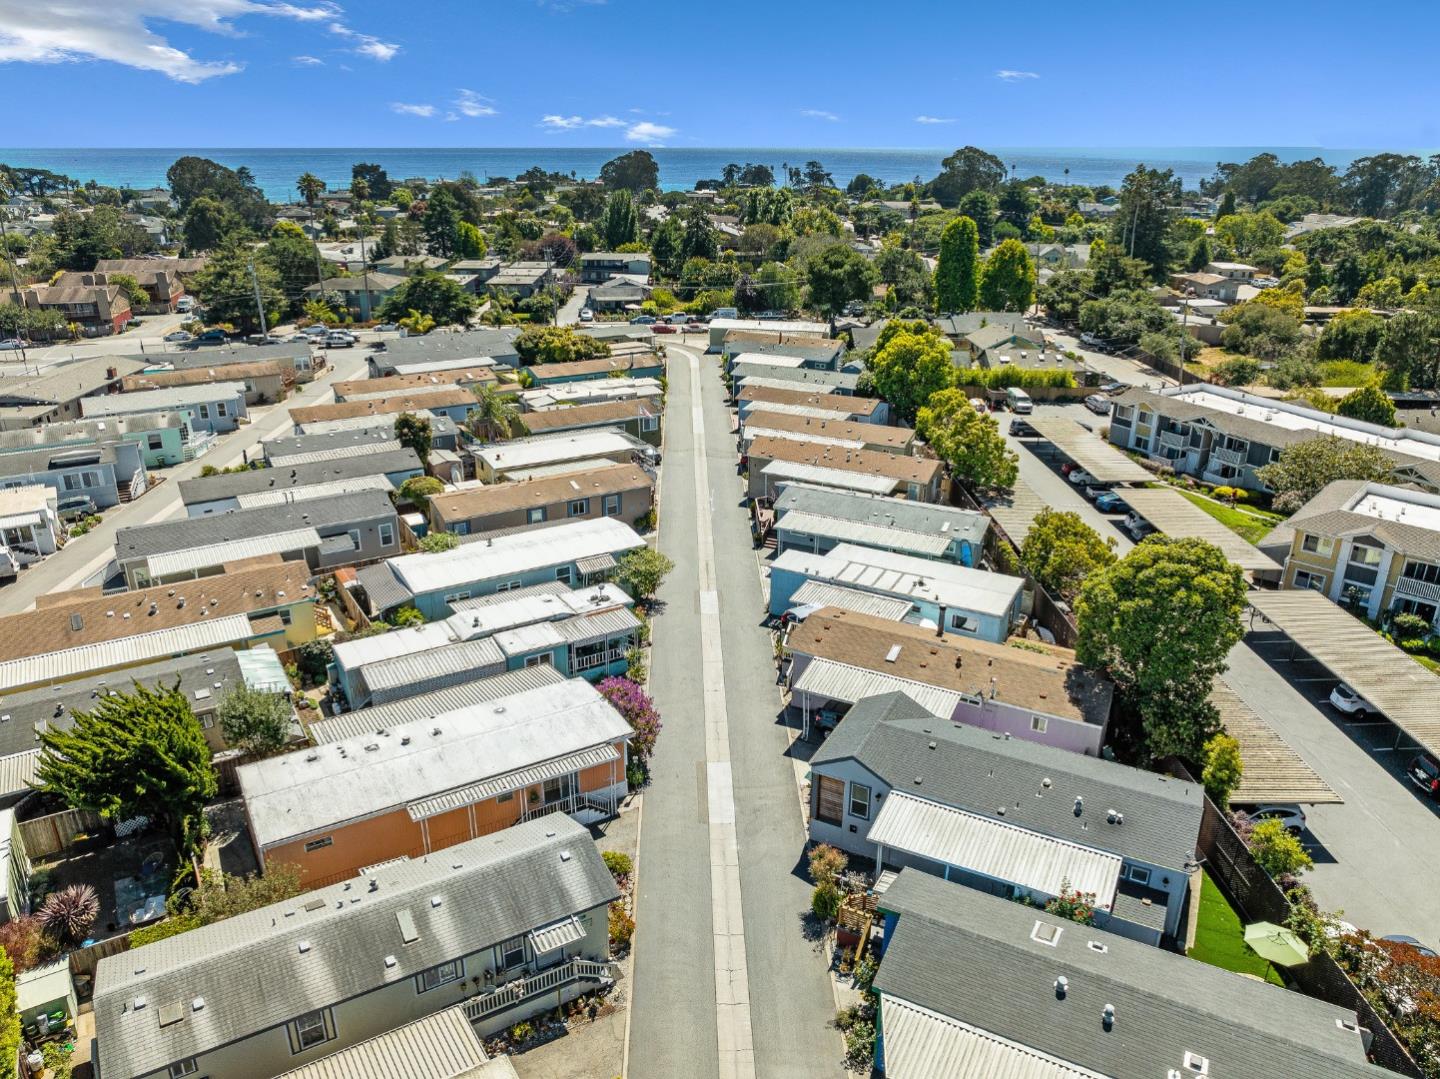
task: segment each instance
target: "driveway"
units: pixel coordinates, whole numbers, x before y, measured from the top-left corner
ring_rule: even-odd
[[[584,306],[589,294],[589,286],[582,285],[577,287],[563,306],[557,311],[556,324],[562,326],[579,324],[579,313]]]
[[[204,457],[156,473],[165,481],[136,499],[104,512],[101,526],[69,542],[60,552],[23,571],[17,581],[0,589],[0,615],[27,611],[39,596],[78,587],[90,577],[102,570],[112,557],[116,530],[184,515],[177,481],[196,477],[206,465],[222,468],[242,462],[244,454],[265,440],[290,430],[290,406],[322,404],[334,398],[331,386],[336,381],[364,376],[367,351],[358,348],[327,353],[328,366],[319,378],[297,388],[287,402],[251,411],[252,423],[224,436]]]

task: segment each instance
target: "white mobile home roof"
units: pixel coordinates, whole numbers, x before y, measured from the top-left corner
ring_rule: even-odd
[[[786,551],[773,562],[773,570],[789,570],[813,578],[861,589],[926,600],[948,607],[1001,617],[1007,616],[1024,584],[1021,578],[849,544],[840,544],[824,556],[794,550]]]
[[[866,442],[860,439],[846,439],[821,435],[805,431],[782,430],[770,429],[759,425],[764,421],[757,419],[753,419],[744,426],[742,438],[747,449],[753,439],[759,437],[770,437],[816,445],[838,447],[850,449],[866,449]]]
[[[389,565],[397,579],[415,596],[512,575],[539,568],[569,564],[586,557],[627,551],[644,545],[644,541],[632,528],[612,518],[581,520],[544,529],[501,536],[487,542],[464,544],[447,552],[410,554],[391,559]]]
[[[745,363],[769,367],[794,369],[803,367],[807,361],[805,357],[785,355],[742,352],[731,356],[729,361],[733,364],[741,364]]]
[[[629,723],[586,681],[574,678],[562,684],[531,690],[458,710],[408,726],[388,728],[386,735],[368,735],[243,765],[237,772],[258,847],[266,847],[350,820],[418,802],[496,776],[630,736]]]
[[[776,531],[796,532],[864,545],[895,549],[921,557],[935,558],[943,555],[954,538],[952,534],[912,532],[866,521],[850,520],[793,509],[776,523]]]
[[[931,713],[940,717],[951,717],[962,701],[960,695],[953,691],[823,658],[813,658],[793,685],[794,690],[811,694],[819,698],[852,704],[866,697],[893,692],[903,693]]]
[[[86,418],[133,413],[154,412],[179,408],[196,407],[200,404],[242,398],[245,393],[244,382],[223,382],[203,385],[173,387],[128,393],[81,398],[82,414]]]
[[[336,480],[284,489],[270,490],[238,495],[236,499],[238,507],[242,509],[299,502],[319,498],[368,490],[380,490],[388,493],[394,490],[394,484],[384,475],[372,475]]]
[[[725,333],[733,330],[784,333],[807,333],[825,337],[829,337],[829,324],[822,322],[791,320],[713,319],[709,324],[713,343],[720,343]]]
[[[884,1052],[887,1074],[897,1079],[950,1079],[957,1076],[1002,1076],[1006,1079],[1106,1079],[1099,1073],[1075,1065],[886,993],[883,998]]]
[[[474,455],[485,462],[488,467],[497,471],[530,468],[630,451],[638,448],[635,440],[616,430],[599,429],[571,434],[538,437],[488,445],[474,451]]]
[[[358,455],[380,454],[399,450],[403,448],[398,440],[366,441],[333,448],[269,457],[271,467],[278,468],[329,460],[348,459]]]
[[[395,365],[392,372],[396,375],[405,375],[460,370],[478,367],[492,367],[497,365],[497,361],[491,356],[476,356],[413,362]]]
[[[772,413],[799,416],[816,419],[837,420],[845,420],[854,413],[846,411],[797,404],[760,400],[756,399],[745,403],[746,422],[761,422],[756,413]]]
[[[911,603],[907,600],[874,594],[818,581],[811,580],[800,586],[792,595],[791,601],[794,606],[830,606],[900,622],[911,611]]]
[[[1121,856],[1054,838],[1016,825],[971,813],[896,790],[887,796],[866,840],[1051,895],[1059,895],[1067,883],[1071,890],[1095,894],[1097,907],[1109,910],[1116,892],[1122,861]]]
[[[893,478],[870,473],[825,467],[799,462],[772,460],[762,470],[762,474],[777,484],[784,481],[803,482],[822,486],[882,495],[892,493],[900,483]]]
[[[297,551],[320,546],[321,539],[313,527],[236,540],[199,547],[165,552],[153,555],[146,560],[151,577],[158,577],[180,572],[187,572],[263,555]]]

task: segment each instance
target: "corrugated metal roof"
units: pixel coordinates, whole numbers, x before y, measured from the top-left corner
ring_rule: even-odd
[[[881,1006],[886,1074],[891,1079],[953,1079],[960,1076],[984,1076],[1008,1079],[1106,1079],[1101,1073],[1086,1070],[891,995],[884,995]]]
[[[271,648],[262,646],[254,648],[235,651],[235,658],[239,664],[244,683],[249,689],[277,693],[288,693],[292,688],[278,654]]]
[[[944,554],[954,538],[949,534],[912,532],[867,522],[825,516],[793,509],[776,523],[776,531],[796,532],[927,557],[938,557]]]
[[[520,790],[571,773],[620,759],[620,753],[612,744],[591,747],[576,753],[553,759],[531,767],[520,769],[434,797],[422,800],[407,806],[407,811],[412,820],[419,821],[511,791]]]
[[[1440,679],[1368,627],[1364,623],[1317,592],[1307,590],[1251,591],[1246,597],[1248,603],[1311,656],[1358,693],[1430,753],[1440,754]]]
[[[760,437],[779,438],[808,444],[830,446],[851,449],[862,449],[866,447],[864,440],[839,438],[819,434],[761,427],[758,420],[744,425],[742,440],[746,448],[753,439]]]
[[[847,411],[788,403],[756,400],[749,402],[746,412],[747,418],[753,418],[751,422],[761,422],[754,414],[766,412],[817,419],[827,419],[844,420],[853,413]]]
[[[540,954],[551,952],[580,940],[586,935],[584,927],[574,915],[531,931],[528,935],[535,953]]]
[[[1299,753],[1292,747],[1225,682],[1216,678],[1210,700],[1217,707],[1224,730],[1239,742],[1244,771],[1239,784],[1231,796],[1231,801],[1240,804],[1276,802],[1294,802],[1310,804],[1343,802],[1343,798],[1330,787]]]
[[[161,411],[213,402],[222,402],[242,399],[246,391],[244,383],[227,381],[194,386],[181,386],[137,392],[86,397],[81,399],[82,415],[87,418],[132,413]]]
[[[1108,910],[1113,901],[1123,860],[1118,855],[1067,842],[1002,821],[990,819],[893,789],[886,799],[867,836],[866,840],[1050,895],[1058,895],[1066,883],[1073,890],[1095,894],[1097,907]]]
[[[986,500],[984,507],[1002,531],[1017,547],[1022,544],[1036,517],[1050,504],[1021,479],[1017,479],[1009,493]]]
[[[153,579],[264,555],[291,552],[320,546],[321,539],[315,528],[304,528],[184,549],[153,554],[146,559],[147,569]]]
[[[484,446],[473,450],[474,455],[493,470],[504,472],[556,463],[648,450],[644,443],[616,428],[533,437]]]
[[[888,619],[894,621],[899,621],[909,614],[912,605],[906,600],[864,592],[820,581],[810,580],[798,587],[792,595],[791,600],[793,606],[831,606]]]
[[[810,694],[824,699],[852,704],[866,697],[889,692],[901,692],[931,713],[947,718],[953,715],[961,702],[960,694],[952,691],[831,660],[817,658],[811,660],[793,686],[793,692]]]
[[[455,1006],[407,1024],[283,1074],[277,1079],[455,1079],[486,1063],[487,1058],[480,1040],[464,1012],[464,1004]]]
[[[1141,483],[1153,480],[1153,475],[1119,450],[1076,421],[1065,417],[1048,417],[1032,416],[1027,421],[1036,432],[1099,481],[1109,483]]]
[[[1175,490],[1166,487],[1162,488],[1126,490],[1123,494],[1126,500],[1135,511],[1162,533],[1177,538],[1200,538],[1218,547],[1228,560],[1247,572],[1267,572],[1278,575],[1282,569],[1281,565]]]
[[[577,571],[581,574],[587,576],[597,573],[610,571],[618,566],[616,560],[612,554],[606,553],[598,555],[577,559],[576,564]]]
[[[89,672],[129,666],[148,660],[178,655],[206,648],[247,640],[252,634],[251,622],[245,614],[234,614],[147,633],[142,633],[0,663],[0,684],[13,690],[51,681],[63,681]]]
[[[29,789],[34,779],[40,753],[38,748],[0,758],[0,796],[5,796]]]
[[[466,672],[474,672],[474,677],[480,677],[487,667],[503,667],[504,655],[500,646],[492,637],[399,656],[361,667],[360,678],[373,697],[408,689],[403,695],[410,696],[443,686],[445,680]]]
[[[640,620],[629,608],[621,607],[612,610],[566,619],[553,624],[565,643],[576,644],[633,631],[641,625]]]
[[[788,480],[810,483],[847,490],[853,490],[879,494],[888,494],[900,485],[900,481],[889,477],[812,465],[801,462],[771,460],[762,470],[762,474],[773,481]]]
[[[561,683],[567,680],[554,667],[544,664],[509,671],[470,682],[351,712],[310,724],[307,729],[312,741],[320,745],[371,734],[397,725],[432,719],[449,712],[503,697]]]
[[[235,502],[242,509],[299,502],[339,494],[344,494],[367,490],[394,491],[394,486],[386,476],[381,475],[368,476],[337,480],[285,489],[238,495]]]

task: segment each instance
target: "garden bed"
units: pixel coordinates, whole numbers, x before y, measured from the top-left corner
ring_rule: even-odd
[[[1240,919],[1213,881],[1208,872],[1204,871],[1194,945],[1187,953],[1190,958],[1237,973],[1252,975],[1277,985],[1284,984],[1270,962],[1262,958],[1246,945],[1243,938],[1244,928]]]

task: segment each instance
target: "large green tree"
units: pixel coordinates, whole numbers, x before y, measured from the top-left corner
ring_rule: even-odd
[[[264,258],[264,254],[233,238],[211,254],[205,267],[194,275],[191,286],[204,305],[207,319],[212,323],[225,323],[247,332],[259,329],[260,321],[255,294],[257,285],[268,326],[276,323],[287,302],[276,269]]]
[[[423,271],[411,275],[387,297],[380,310],[380,317],[391,321],[408,316],[412,310],[428,315],[440,324],[465,324],[478,306],[478,300],[451,277],[433,271]]]
[[[51,236],[53,259],[56,268],[81,271],[94,271],[97,260],[135,257],[150,251],[154,244],[144,229],[125,219],[117,208],[103,205],[95,207],[83,215],[67,206],[56,215]],[[8,289],[10,282],[7,277],[4,283]]]
[[[1035,518],[1021,546],[1021,563],[1028,573],[1048,591],[1068,601],[1073,599],[1088,576],[1093,572],[1116,562],[1115,540],[1109,537],[1103,538],[1076,513],[1045,507]]]
[[[878,343],[868,365],[873,374],[876,391],[888,401],[902,419],[912,422],[919,411],[936,393],[953,386],[955,375],[949,342],[939,335],[928,332],[912,332],[902,329]]]
[[[220,700],[217,713],[227,744],[248,754],[260,756],[275,753],[287,743],[294,717],[291,705],[282,695],[257,689],[242,684],[234,687]]]
[[[446,188],[442,187],[433,192],[427,202],[422,222],[429,251],[433,255],[446,259],[456,257],[460,243],[459,228],[461,221],[459,207],[453,194]]]
[[[964,215],[951,220],[942,232],[935,278],[936,307],[940,312],[949,314],[968,312],[976,309],[980,294],[980,273],[978,231],[975,221]]]
[[[0,1059],[13,1062],[18,1059],[21,1040],[21,1027],[17,1001],[17,992],[14,966],[8,953],[0,948]]]
[[[1007,448],[994,417],[978,413],[960,389],[948,388],[931,394],[926,405],[919,409],[916,422],[917,431],[949,468],[953,478],[971,487],[986,490],[1006,490],[1013,487],[1018,475],[1018,456]]]
[[[432,429],[428,416],[405,412],[396,417],[393,426],[396,439],[404,447],[413,449],[423,464],[427,464],[433,441]]]
[[[957,209],[962,214],[971,218],[976,224],[980,249],[988,249],[994,242],[994,229],[998,213],[998,200],[990,190],[977,189],[970,192],[960,199]]]
[[[1246,587],[1242,574],[1218,548],[1202,540],[1153,535],[1119,561],[1088,575],[1075,601],[1078,629],[1077,656],[1082,664],[1106,671],[1115,683],[1126,711],[1140,721],[1139,751],[1150,759],[1175,755],[1198,762],[1205,742],[1219,729],[1219,715],[1209,699],[1214,678],[1225,670],[1227,653],[1241,639]]]
[[[478,384],[474,389],[476,404],[467,415],[467,424],[472,434],[482,442],[487,443],[513,437],[517,431],[525,429],[513,395],[502,395],[492,385]]]
[[[188,854],[200,836],[200,818],[205,803],[217,793],[217,779],[201,726],[178,684],[153,688],[136,683],[132,692],[114,692],[99,699],[92,711],[76,713],[71,728],[48,727],[40,733],[40,755],[36,769],[36,787],[60,798],[69,806],[96,812],[115,823],[141,814],[166,826],[180,853]]]
[[[658,188],[658,165],[653,156],[646,150],[634,150],[609,161],[602,166],[599,178],[604,187],[611,190],[624,188],[635,194]]]
[[[621,246],[635,241],[638,235],[639,227],[638,217],[630,191],[622,188],[611,193],[606,203],[605,209],[598,224],[606,249],[613,251]]]
[[[1150,169],[1141,164],[1126,177],[1119,198],[1119,208],[1112,225],[1112,242],[1121,253],[1144,261],[1149,268],[1152,279],[1158,281],[1164,280],[1171,261],[1170,235],[1181,193],[1181,183],[1171,170]]]
[[[579,333],[570,327],[528,327],[519,334],[515,341],[516,353],[524,365],[569,362],[607,357],[612,353],[608,343],[592,336]]]
[[[927,185],[929,194],[944,207],[955,207],[964,196],[977,189],[993,193],[998,190],[1007,173],[1004,163],[996,156],[972,146],[966,146],[943,159],[941,173]]]
[[[297,179],[296,187],[298,192],[302,197],[307,206],[313,207],[321,194],[327,189],[325,182],[313,174],[307,171]]]
[[[837,314],[848,302],[869,299],[874,280],[874,271],[869,261],[845,243],[835,243],[806,262],[806,279],[809,290],[809,303],[828,315]]]
[[[188,211],[195,200],[204,197],[220,202],[256,234],[263,235],[269,231],[271,220],[270,207],[249,169],[243,166],[233,170],[207,159],[192,155],[181,157],[167,169],[167,182],[183,213]]]
[[[1335,436],[1324,436],[1283,447],[1277,460],[1258,469],[1255,475],[1272,493],[1276,507],[1286,512],[1292,512],[1311,499],[1328,484],[1337,480],[1362,480],[1388,483],[1394,476],[1394,462],[1376,447]]]
[[[994,250],[986,261],[980,291],[980,302],[985,310],[1023,312],[1033,303],[1037,276],[1034,264],[1023,243],[1016,239],[1006,239]]]
[[[1397,427],[1396,409],[1393,401],[1383,390],[1372,384],[1355,389],[1340,400],[1336,410],[1339,415],[1387,427]]]

